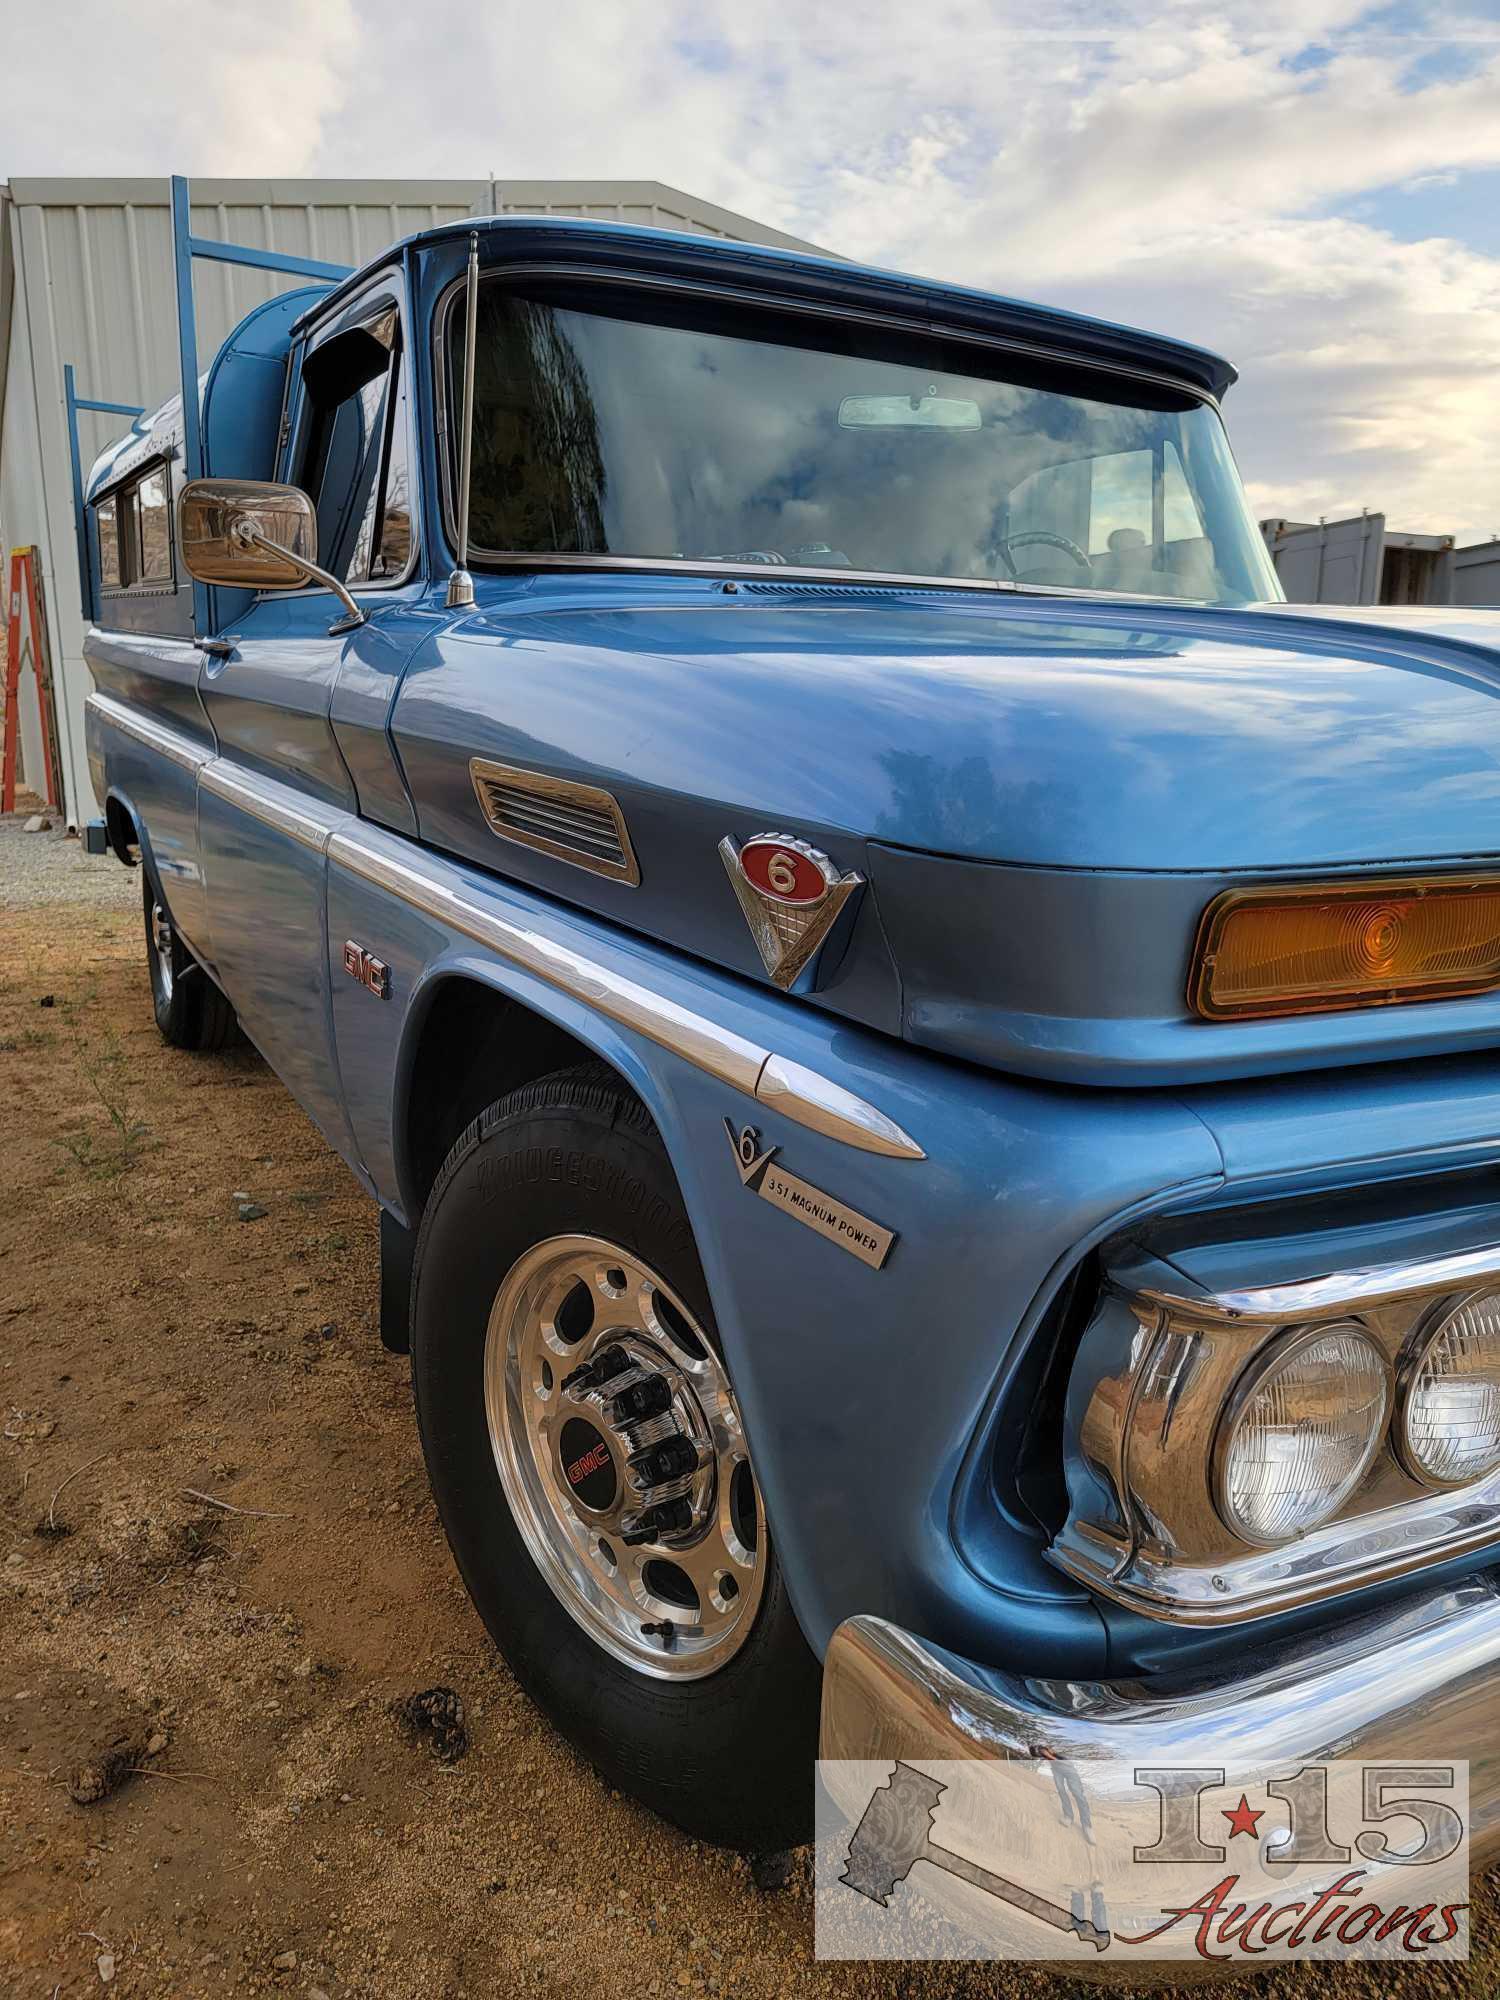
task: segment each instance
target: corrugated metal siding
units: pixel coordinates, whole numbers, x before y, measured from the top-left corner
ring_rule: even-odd
[[[1452,561],[1452,603],[1473,606],[1500,606],[1500,539],[1455,550]]]
[[[73,815],[92,811],[81,718],[87,689],[64,402],[63,364],[73,362],[80,396],[153,408],[176,390],[176,317],[170,219],[166,180],[22,179],[11,182],[0,216],[13,250],[13,271],[0,267],[0,344],[5,343],[5,293],[9,293],[9,344],[0,366],[0,547],[35,541],[40,549],[62,688],[60,724]],[[351,265],[362,264],[405,234],[472,214],[537,212],[596,216],[808,250],[812,246],[658,183],[437,181],[200,181],[192,182],[192,226],[196,235]],[[253,305],[307,280],[199,261],[194,275],[200,362],[205,369],[225,335]],[[80,414],[83,468],[125,427],[117,417]]]
[[[1500,605],[1500,539],[1459,549],[1447,534],[1420,534],[1388,530],[1385,515],[1366,513],[1361,516],[1314,524],[1279,518],[1262,519],[1260,527],[1288,599],[1295,603]]]

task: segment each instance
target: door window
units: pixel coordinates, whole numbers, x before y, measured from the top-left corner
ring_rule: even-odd
[[[1029,531],[1065,538],[1088,558],[1087,579],[1096,587],[1209,598],[1217,594],[1213,552],[1179,448],[1169,437],[1154,446],[1072,459],[1039,469],[1018,484],[1009,497],[1006,536],[1018,537]],[[1077,557],[1022,545],[1015,555],[1018,575],[1030,579],[1073,584],[1085,574]]]
[[[1140,546],[1152,542],[1154,455],[1150,447],[1136,450],[1068,460],[1041,469],[1023,480],[1009,497],[1009,533],[1037,532],[1063,535],[1092,556],[1125,546]]]
[[[406,375],[399,349],[393,354],[386,398],[390,410],[383,477],[371,486],[348,574],[372,582],[397,580],[408,571],[413,545]]]
[[[1091,468],[1091,499],[1087,551],[1094,556],[1122,546],[1140,546],[1152,542],[1153,454],[1150,448],[1104,455],[1088,461]]]
[[[1166,445],[1163,478],[1164,510],[1164,539],[1169,543],[1204,538],[1205,530],[1176,445],[1169,440]]]

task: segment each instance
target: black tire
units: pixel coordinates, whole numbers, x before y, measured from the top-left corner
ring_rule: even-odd
[[[197,1051],[216,1051],[236,1043],[240,1038],[236,1014],[227,998],[198,963],[175,932],[148,871],[142,868],[146,952],[154,1015],[163,1038],[173,1047]],[[159,942],[159,932],[166,944],[165,952]]]
[[[764,1590],[749,1634],[722,1667],[698,1680],[653,1680],[607,1652],[575,1621],[534,1562],[506,1502],[485,1418],[483,1362],[487,1321],[502,1281],[520,1255],[553,1236],[584,1233],[612,1241],[660,1273],[718,1347],[700,1262],[671,1166],[652,1121],[608,1069],[593,1065],[525,1086],[486,1110],[460,1138],[441,1170],[424,1214],[415,1254],[412,1306],[413,1381],[423,1450],[443,1524],[467,1591],[520,1683],[560,1730],[605,1777],[696,1837],[753,1854],[788,1847],[810,1839],[821,1671],[796,1621],[773,1549],[766,1547]]]

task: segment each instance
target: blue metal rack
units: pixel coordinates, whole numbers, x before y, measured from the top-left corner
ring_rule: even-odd
[[[79,560],[81,601],[85,619],[92,619],[97,599],[91,540],[86,527],[78,421],[79,410],[126,416],[133,420],[145,413],[140,407],[84,398],[77,396],[74,364],[68,362],[64,367],[65,398],[70,455],[72,491]]]
[[[202,478],[206,470],[200,406],[197,338],[192,276],[193,259],[243,266],[289,276],[313,277],[336,283],[351,274],[348,266],[195,236],[192,232],[188,178],[174,175],[169,180],[184,441],[183,478]],[[73,494],[84,617],[93,618],[98,597],[91,540],[87,530],[77,413],[82,410],[139,418],[144,411],[134,406],[78,397],[72,363],[64,368]],[[208,587],[193,583],[194,629],[202,637],[213,631],[212,594]]]

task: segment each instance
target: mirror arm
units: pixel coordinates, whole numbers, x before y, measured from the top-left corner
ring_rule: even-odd
[[[231,538],[242,545],[259,548],[290,559],[308,576],[336,594],[346,608],[347,616],[330,627],[330,635],[335,636],[356,628],[367,621],[368,613],[360,607],[343,582],[331,573],[264,535],[241,516],[234,521],[230,530]]]

